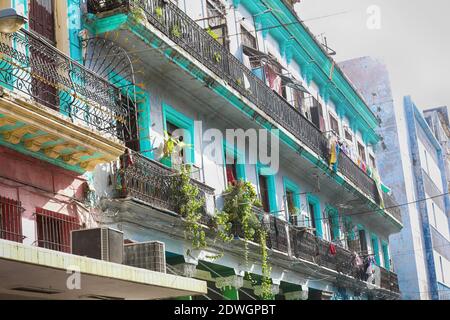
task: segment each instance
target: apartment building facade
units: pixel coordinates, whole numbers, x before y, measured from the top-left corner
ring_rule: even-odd
[[[302,23],[289,2],[278,1],[88,1],[81,35],[90,40],[83,54],[92,62],[107,55],[98,44],[119,48],[110,52],[127,52],[131,63],[124,69],[133,71],[119,77],[136,92],[137,132],[129,152],[118,165],[97,167],[95,177],[96,190],[105,196],[100,200],[106,223],[123,230],[130,241],[162,240],[166,243],[168,262],[174,272],[208,281],[208,296],[217,299],[260,299],[265,276],[257,239],[246,243],[240,230],[234,231],[231,243],[223,244],[206,239],[207,245],[197,249],[186,235],[185,225],[181,223],[170,182],[177,163],[189,163],[193,166],[192,182],[205,198],[204,230],[214,230],[214,225],[207,222],[227,204],[228,187],[240,180],[249,182],[257,192],[261,204],[254,215],[264,221],[268,239],[271,294],[277,299],[345,299],[398,298],[398,291],[389,251],[389,235],[401,231],[402,222],[385,185],[376,176],[374,146],[378,141],[376,132],[377,120],[342,72]],[[247,163],[247,158],[256,157],[247,150],[240,150],[226,133],[228,129],[263,129],[279,138],[280,170],[270,171],[261,163]],[[363,274],[358,280],[352,265],[354,251],[373,262],[376,281],[367,280]],[[182,129],[183,142],[188,146],[176,159],[165,154],[174,131]],[[208,152],[211,129],[221,134],[218,158]],[[330,165],[330,143],[342,139],[342,152],[337,152],[335,166]],[[235,165],[218,161],[224,157],[236,160]]]
[[[448,299],[448,276],[449,272],[448,257],[449,236],[448,229],[448,190],[446,164],[446,152],[442,145],[445,135],[440,136],[435,133],[443,133],[440,119],[434,112],[420,111],[410,97],[404,97],[402,109],[395,104],[387,69],[381,61],[369,56],[343,62],[341,66],[366,99],[371,103],[372,109],[382,121],[378,132],[383,142],[376,152],[379,170],[382,179],[392,188],[398,203],[403,204],[401,208],[404,227],[401,233],[390,236],[392,258],[398,274],[403,299]]]
[[[34,199],[5,188],[4,203],[22,200],[21,206],[30,208],[15,217],[24,227],[18,233],[28,245],[43,243],[39,235],[40,217],[73,221],[77,228],[108,226],[121,230],[128,242],[164,241],[166,248],[166,259],[171,272],[187,283],[185,287],[173,288],[172,297],[185,292],[185,299],[202,299],[202,281],[208,284],[207,297],[217,299],[257,299],[270,297],[277,299],[398,299],[399,292],[389,247],[389,236],[402,230],[402,219],[386,185],[378,178],[374,148],[378,141],[376,117],[339,68],[304,25],[288,1],[210,1],[122,0],[52,1],[3,1],[31,19],[26,29],[3,41],[3,91],[43,104],[44,116],[36,131],[14,129],[20,120],[10,108],[2,124],[7,139],[10,131],[14,144],[4,142],[5,152],[26,158],[29,175],[18,180],[16,164],[5,167],[5,176],[47,191],[48,200]],[[238,223],[233,224],[231,242],[212,241],[217,229],[217,210],[223,210],[238,181],[245,181],[257,192],[258,204],[253,213],[267,234],[266,242],[249,236]],[[249,150],[239,149],[226,129],[263,130],[271,141],[279,141],[279,170],[270,170],[268,162],[251,163],[248,158],[258,158]],[[193,167],[187,189],[192,195],[181,207],[174,184],[184,163]],[[69,247],[64,231],[49,239],[51,251]],[[192,198],[200,199],[202,218],[194,223],[181,213],[198,205]],[[49,137],[73,128],[72,136],[80,133],[86,124],[91,126],[84,137]],[[206,245],[196,246],[190,238],[199,234],[198,225],[206,233]],[[48,120],[66,121],[48,135],[45,130],[53,128]],[[219,156],[206,151],[213,140],[218,144]],[[56,32],[44,22],[52,19],[60,30]],[[29,38],[38,43],[35,50],[29,48]],[[275,151],[276,144],[265,142],[264,147]],[[62,169],[38,167],[38,158],[42,166],[55,165]],[[62,200],[58,198],[61,190],[69,192]],[[222,163],[224,157],[237,161]],[[32,19],[36,10],[40,19]],[[268,282],[270,293],[264,295]]]

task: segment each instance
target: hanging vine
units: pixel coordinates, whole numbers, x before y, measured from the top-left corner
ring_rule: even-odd
[[[261,290],[263,299],[269,299],[272,295],[271,268],[268,262],[267,240],[267,235],[262,223],[255,212],[254,207],[260,207],[261,205],[255,189],[250,182],[239,181],[234,185],[229,187],[225,192],[225,201],[223,211],[215,215],[215,220],[218,232],[217,235],[225,242],[229,242],[236,236],[243,235],[244,239],[244,255],[245,261],[248,267],[249,255],[249,241],[258,241],[261,249],[261,259],[262,273]],[[246,276],[254,285],[256,283],[248,272]]]
[[[194,249],[199,249],[207,247],[206,240],[206,234],[200,222],[202,215],[202,209],[205,203],[205,199],[202,195],[201,197],[199,188],[191,182],[191,165],[182,165],[179,173],[174,178],[172,185],[173,197],[181,215],[186,221],[186,237],[192,239],[192,245]]]

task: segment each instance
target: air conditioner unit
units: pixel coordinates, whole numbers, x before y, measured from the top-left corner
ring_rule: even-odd
[[[123,262],[124,246],[124,239],[123,232],[109,228],[93,228],[95,229],[74,230],[71,234],[71,249],[73,254],[106,261],[122,264]]]
[[[124,264],[135,267],[154,271],[164,273],[166,273],[165,243],[156,241],[151,241],[151,242],[128,244],[124,245],[125,256],[125,260]]]

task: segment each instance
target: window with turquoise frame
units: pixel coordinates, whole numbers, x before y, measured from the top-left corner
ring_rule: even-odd
[[[337,209],[331,206],[327,206],[326,209],[330,234],[330,240],[332,241],[336,241],[340,240],[340,231],[339,218],[339,214]]]
[[[322,215],[321,211],[320,202],[318,198],[312,195],[308,195],[307,198],[309,216],[310,214],[311,223],[310,227],[315,229],[315,235],[318,237],[323,238],[322,221]]]
[[[384,266],[386,270],[390,270],[390,262],[389,247],[387,242],[383,241],[382,242],[382,249],[384,262]]]
[[[378,237],[374,234],[372,234],[371,238],[372,244],[372,248],[374,255],[376,263],[379,267],[381,265],[380,260],[379,243]]]
[[[225,139],[223,142],[223,149],[224,151],[223,156],[223,160],[225,168],[226,174],[226,179],[227,185],[234,185],[238,180],[246,181],[246,173],[245,158],[243,154],[236,147],[232,147]]]
[[[288,178],[284,177],[283,179],[284,191],[284,199],[286,215],[287,221],[294,225],[299,225],[300,214],[301,206],[300,193],[300,189],[298,185]]]
[[[267,168],[259,165],[257,165],[258,181],[258,185],[260,193],[261,201],[263,205],[264,210],[267,212],[277,216],[279,213],[277,198],[276,193],[276,180],[275,182],[276,175]]]
[[[162,107],[163,121],[163,126],[164,132],[168,132],[169,129],[184,129],[183,138],[183,142],[186,146],[183,151],[183,158],[184,163],[189,164],[193,164],[195,160],[195,156],[194,147],[195,143],[194,128],[194,121],[190,118],[175,109],[167,104],[163,103]],[[172,159],[169,155],[169,157],[163,157],[161,160],[162,163],[170,167],[172,166]]]
[[[131,101],[128,99],[129,103],[128,107],[130,112],[130,118],[126,120],[129,124],[128,132],[124,132],[124,137],[127,147],[135,151],[139,151],[144,156],[153,160],[153,147],[151,142],[150,129],[152,125],[150,111],[150,95],[145,91],[122,77],[122,76],[111,71],[109,81],[120,87],[122,95],[126,97],[135,97],[135,101]]]

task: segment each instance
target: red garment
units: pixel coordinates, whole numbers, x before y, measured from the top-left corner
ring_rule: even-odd
[[[329,251],[330,249],[330,254],[335,255],[336,255],[336,247],[335,245],[331,243],[330,246]]]
[[[267,82],[268,80],[269,87],[280,95],[282,95],[282,88],[281,79],[277,73],[268,65],[265,65],[265,70],[266,76]]]
[[[233,168],[231,166],[227,166],[226,169],[227,181],[233,185],[235,184],[236,180],[234,176]]]

